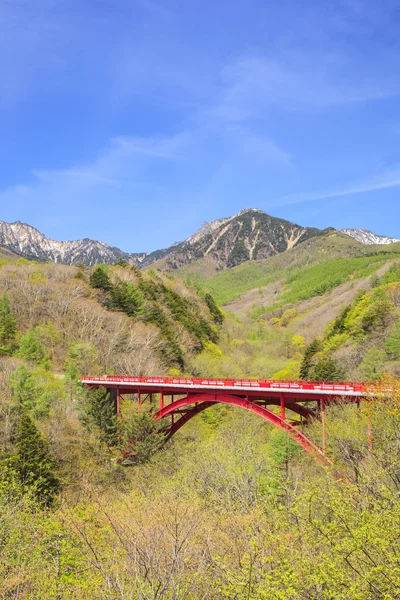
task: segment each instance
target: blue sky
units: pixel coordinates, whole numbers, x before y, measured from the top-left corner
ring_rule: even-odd
[[[128,251],[151,251],[187,237],[205,221],[227,216],[251,206],[307,226],[360,227],[400,238],[400,7],[397,1],[355,0],[271,0],[0,0],[0,112],[2,139],[0,146],[0,220],[29,222],[51,238],[62,240],[89,237],[105,241]]]

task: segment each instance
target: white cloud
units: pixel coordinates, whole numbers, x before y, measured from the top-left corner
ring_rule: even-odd
[[[400,166],[399,166],[361,181],[350,183],[336,189],[317,192],[295,194],[281,197],[268,203],[269,206],[277,206],[302,203],[319,200],[328,200],[328,199],[373,192],[385,189],[400,187]]]
[[[315,109],[338,105],[382,99],[397,94],[400,90],[400,86],[382,77],[376,78],[372,72],[366,79],[357,72],[352,72],[353,65],[346,65],[345,58],[320,56],[317,65],[314,57],[299,53],[287,57],[273,58],[254,57],[239,60],[225,68],[221,75],[221,90],[215,103],[210,109],[210,114],[226,120],[237,121],[268,116],[268,109],[272,106],[294,110]]]

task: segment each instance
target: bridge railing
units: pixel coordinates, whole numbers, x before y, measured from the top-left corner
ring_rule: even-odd
[[[366,392],[369,385],[364,382],[328,382],[308,381],[300,380],[296,381],[274,380],[266,380],[218,378],[209,379],[199,378],[150,377],[118,376],[108,376],[104,377],[81,377],[82,383],[99,383],[128,384],[130,383],[138,385],[143,384],[187,386],[188,387],[236,387],[277,389],[310,390],[330,390],[340,392],[350,391],[357,392]]]

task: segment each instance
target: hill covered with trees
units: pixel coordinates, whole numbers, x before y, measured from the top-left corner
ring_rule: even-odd
[[[153,271],[141,272],[122,261],[118,266],[70,267],[3,257],[0,267],[0,597],[26,599],[67,599],[162,600],[394,599],[400,596],[399,529],[399,470],[400,390],[397,378],[400,361],[400,273],[396,247],[355,256],[340,236],[328,251],[317,237],[284,254],[255,263],[247,284],[266,276],[261,286],[242,289],[221,311],[210,292],[218,292],[215,284]],[[335,465],[333,472],[323,469],[283,432],[277,431],[256,416],[219,405],[196,417],[165,445],[162,432],[145,408],[139,415],[131,398],[124,399],[122,420],[117,420],[111,398],[103,392],[89,392],[78,383],[79,376],[110,374],[177,375],[337,379],[382,379],[376,400],[357,405],[329,406],[326,416],[327,450]],[[307,426],[307,436],[320,444],[320,423],[314,422]],[[122,452],[134,438],[136,454],[128,460],[121,460]],[[368,430],[372,425],[373,447],[369,445]],[[237,277],[233,269],[225,277]]]

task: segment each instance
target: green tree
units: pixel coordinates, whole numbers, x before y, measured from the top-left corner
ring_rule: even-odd
[[[304,354],[301,366],[300,367],[300,371],[299,375],[301,379],[306,379],[310,377],[310,372],[312,368],[314,361],[316,353],[322,350],[322,343],[319,339],[314,339],[307,347]]]
[[[278,466],[285,466],[287,473],[290,460],[301,452],[300,446],[285,432],[279,429],[273,429],[271,432],[270,439],[271,457]]]
[[[115,266],[118,266],[124,268],[128,267],[129,265],[128,261],[122,258],[120,258],[115,264]]]
[[[125,454],[125,462],[132,464],[141,464],[149,461],[154,454],[161,448],[165,441],[165,436],[162,430],[160,423],[156,422],[150,413],[143,411],[134,415],[128,423],[125,423],[121,446]]]
[[[44,367],[48,367],[49,363],[49,357],[43,345],[39,340],[34,328],[31,328],[21,340],[19,349],[18,354],[19,357],[31,362]]]
[[[367,381],[375,381],[379,379],[384,373],[385,353],[377,348],[371,348],[367,353],[364,358],[360,365],[360,372],[363,378]]]
[[[16,438],[16,452],[10,459],[9,463],[24,491],[30,491],[36,496],[38,500],[46,505],[51,505],[54,501],[60,485],[60,483],[55,473],[56,463],[51,454],[48,443],[41,434],[28,414],[25,411],[21,416],[17,427]]]
[[[223,324],[224,318],[223,314],[221,311],[215,301],[213,297],[210,293],[206,293],[204,297],[204,299],[209,309],[211,315],[214,321],[219,325]]]
[[[9,298],[5,292],[0,300],[0,355],[12,355],[16,348],[16,344],[15,340],[16,336],[16,322],[14,317],[11,312]]]
[[[14,401],[16,402],[18,407],[22,408],[30,413],[36,418],[42,418],[48,416],[49,406],[49,401],[47,396],[43,389],[37,382],[35,376],[25,365],[21,365],[11,374],[10,381],[10,385]]]
[[[91,287],[104,290],[105,291],[109,291],[112,289],[112,285],[111,281],[104,268],[99,265],[91,274],[89,279]]]
[[[142,313],[144,304],[144,299],[142,293],[133,283],[121,282],[112,287],[108,303],[108,307],[112,310],[125,312],[129,316],[134,316]]]
[[[100,440],[108,446],[115,446],[117,443],[117,417],[115,409],[115,404],[111,394],[108,390],[101,388],[94,390],[89,390],[83,401],[80,413],[80,420],[87,429],[95,434]]]
[[[389,357],[393,359],[397,359],[400,358],[400,323],[397,323],[395,330],[388,335],[385,345],[385,349]]]
[[[344,375],[342,371],[339,367],[336,361],[332,358],[328,356],[322,356],[317,362],[310,372],[311,379],[318,381],[339,381],[343,379]]]

